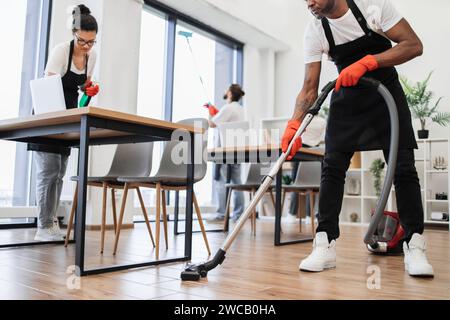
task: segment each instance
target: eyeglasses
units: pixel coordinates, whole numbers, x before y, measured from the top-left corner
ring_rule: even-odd
[[[79,36],[75,33],[74,35],[77,40],[77,43],[81,46],[89,45],[87,46],[91,47],[94,46],[97,42],[98,41],[94,40],[87,41],[83,39],[79,38]]]

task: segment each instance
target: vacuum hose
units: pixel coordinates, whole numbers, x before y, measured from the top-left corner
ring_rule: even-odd
[[[273,166],[270,172],[265,178],[249,205],[241,216],[231,234],[227,237],[222,246],[211,260],[201,264],[196,264],[188,265],[181,275],[182,281],[198,281],[201,277],[206,277],[208,272],[224,262],[226,253],[234,241],[250,215],[252,214],[254,209],[271,185],[290,152],[296,139],[302,135],[313,119],[319,112],[322,105],[331,91],[335,88],[336,81],[328,83],[323,89],[321,93],[313,105],[309,110],[297,132],[291,142],[286,152],[282,153],[280,157]],[[387,173],[381,194],[377,204],[376,210],[367,232],[364,241],[369,247],[375,250],[380,246],[375,236],[375,232],[384,212],[391,188],[395,172],[395,165],[397,160],[399,133],[399,123],[396,103],[387,88],[379,81],[368,78],[361,78],[359,83],[363,85],[376,88],[385,101],[389,110],[391,126],[391,132],[390,149]]]

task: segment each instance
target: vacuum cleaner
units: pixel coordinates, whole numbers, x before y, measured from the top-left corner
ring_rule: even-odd
[[[389,110],[391,126],[390,149],[387,172],[384,183],[383,188],[366,234],[364,240],[369,251],[376,254],[383,254],[396,253],[399,249],[404,232],[400,224],[398,214],[384,211],[390,193],[395,172],[395,165],[397,161],[398,146],[399,140],[399,124],[397,108],[395,101],[387,88],[380,82],[376,80],[368,78],[361,78],[359,84],[362,85],[376,88],[378,92],[384,99]],[[275,180],[277,174],[286,160],[291,150],[296,139],[302,135],[313,119],[319,112],[322,105],[331,91],[335,88],[336,80],[329,83],[322,89],[321,93],[313,105],[307,113],[300,127],[291,142],[286,152],[282,154],[263,181],[249,205],[241,216],[232,232],[227,237],[222,246],[211,260],[200,264],[189,264],[181,274],[182,281],[197,281],[203,278],[207,277],[208,272],[224,262],[226,254],[247,220],[253,212],[255,207]]]

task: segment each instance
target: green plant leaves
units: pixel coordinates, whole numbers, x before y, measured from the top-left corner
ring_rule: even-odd
[[[447,126],[450,122],[450,113],[440,112],[438,110],[439,105],[443,98],[442,96],[436,101],[433,107],[429,107],[434,97],[434,93],[427,88],[433,72],[430,72],[427,78],[412,85],[407,78],[403,76],[399,77],[402,84],[409,107],[414,118],[419,119],[421,124],[422,130],[424,130],[428,119],[441,126]]]

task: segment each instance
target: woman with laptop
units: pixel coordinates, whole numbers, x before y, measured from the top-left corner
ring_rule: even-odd
[[[65,101],[67,109],[78,108],[79,89],[83,86],[86,95],[92,97],[98,94],[99,90],[98,85],[94,86],[91,80],[96,61],[96,52],[92,49],[96,41],[98,26],[96,19],[91,15],[91,11],[85,5],[79,5],[73,9],[73,20],[72,25],[73,39],[58,45],[52,50],[45,71],[45,76],[61,75]],[[70,149],[64,147],[30,144],[27,149],[35,152],[34,156],[36,168],[36,198],[38,210],[38,230],[35,236],[35,241],[62,241],[65,237],[61,231],[56,216],[67,166]]]

